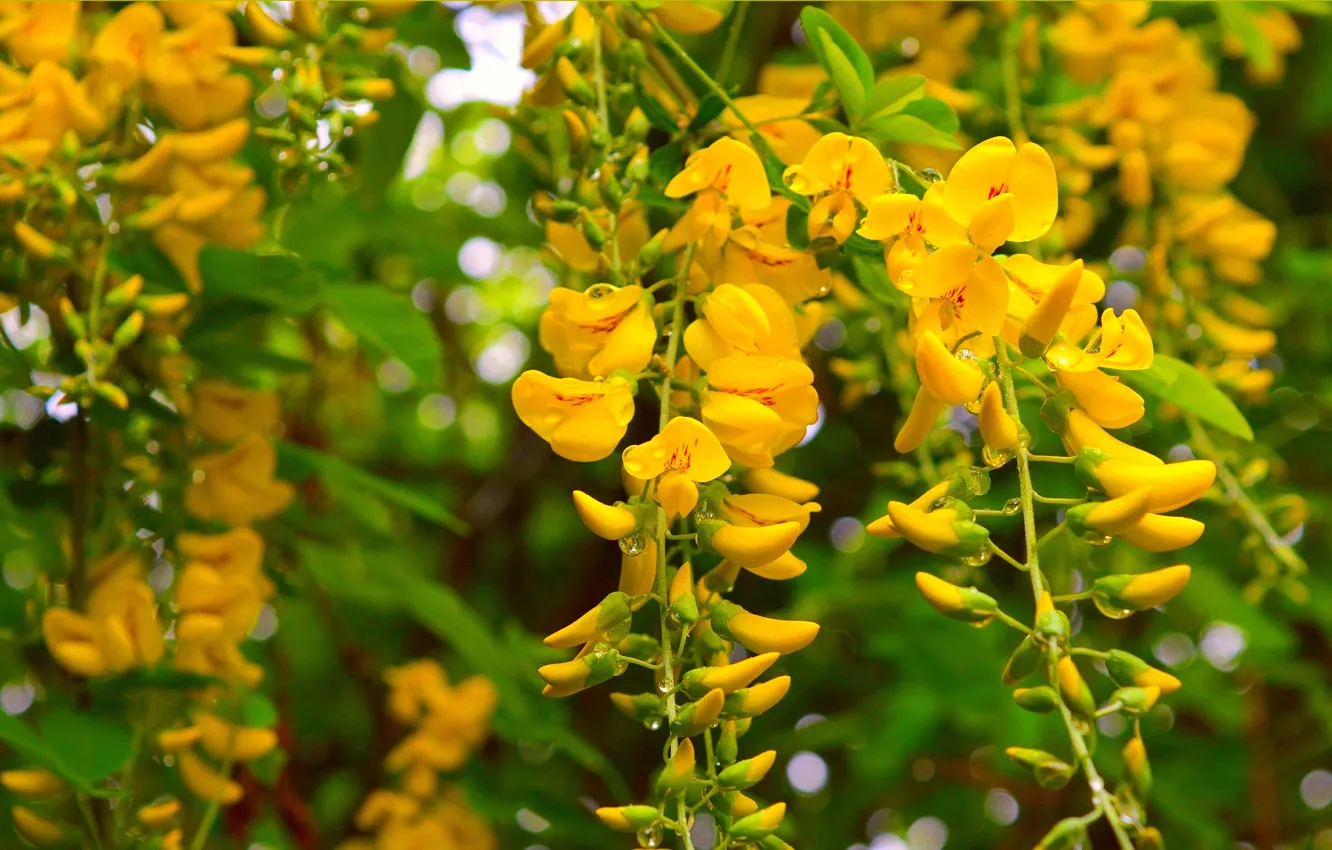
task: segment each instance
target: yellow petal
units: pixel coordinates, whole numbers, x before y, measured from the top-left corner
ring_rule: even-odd
[[[916,368],[923,387],[934,398],[946,404],[961,404],[973,401],[978,397],[985,377],[977,365],[954,356],[933,332],[927,330],[921,334],[916,351]]]
[[[698,487],[688,475],[672,470],[666,473],[659,481],[656,496],[666,513],[668,521],[685,516],[692,512],[698,501]]]
[[[894,447],[899,454],[907,454],[922,445],[934,427],[946,405],[936,399],[922,386],[916,395],[907,419],[895,438]]]
[[[574,506],[579,516],[591,531],[604,539],[615,540],[628,536],[637,528],[638,522],[637,517],[630,511],[622,507],[608,505],[597,500],[580,490],[574,490],[573,495]]]
[[[1149,513],[1136,524],[1120,532],[1119,536],[1132,545],[1149,552],[1162,552],[1171,551],[1189,546],[1200,538],[1205,528],[1203,523],[1187,517],[1161,515]]]
[[[799,536],[801,526],[796,522],[786,522],[775,525],[747,528],[728,524],[716,531],[711,538],[713,548],[729,561],[742,567],[759,567],[772,562],[789,550]]]
[[[994,451],[1007,452],[1016,449],[1019,441],[1019,432],[1016,424],[1004,405],[1001,391],[997,382],[990,382],[982,395],[981,406],[978,418],[978,425],[984,444]]]
[[[179,770],[182,781],[193,794],[207,801],[216,801],[223,805],[231,805],[239,801],[244,793],[240,785],[222,775],[191,750],[187,750],[179,754],[178,759]]]

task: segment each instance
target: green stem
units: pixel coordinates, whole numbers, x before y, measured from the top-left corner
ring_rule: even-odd
[[[76,799],[78,808],[86,823],[93,848],[97,850],[102,850],[103,844],[95,812],[92,807],[90,798],[83,792],[77,792]]]
[[[1067,530],[1068,527],[1066,522],[1061,522],[1057,525],[1048,531],[1038,540],[1036,548],[1038,550],[1042,548],[1049,542],[1056,538],[1059,534]]]
[[[1093,590],[1090,589],[1077,593],[1054,596],[1051,600],[1056,604],[1061,604],[1074,602],[1084,600],[1091,598],[1094,592]]]
[[[594,81],[597,98],[599,119],[605,133],[610,133],[610,125],[603,60],[602,25],[594,26],[593,55]],[[618,240],[619,221],[618,210],[610,208],[608,235],[615,284],[619,284],[622,263]],[[604,163],[602,168],[609,168],[609,163]]]
[[[739,38],[745,21],[750,3],[746,0],[742,0],[735,7],[723,52],[718,67],[715,78],[720,85],[725,86],[729,72],[737,50]]]
[[[1026,572],[1028,567],[1015,559],[992,541],[987,541],[988,545],[990,551],[1020,571]],[[1004,515],[1008,515],[1000,510],[999,514]]]
[[[1029,635],[1032,633],[1032,629],[1001,610],[996,612],[996,618],[1002,622],[1019,631]]]
[[[1072,464],[1076,463],[1077,458],[1068,456],[1028,454],[1029,461],[1034,462],[1040,462],[1064,464]]]
[[[1074,753],[1084,772],[1094,803],[1104,814],[1122,850],[1134,850],[1122,824],[1115,799],[1108,790],[1093,761],[1086,742],[1075,717],[1056,686],[1056,702]],[[1017,452],[1020,496],[1027,553],[1026,567],[1030,576],[1033,595],[1038,603],[1047,588],[1039,564],[1039,543],[1036,531],[1034,489],[1031,481],[1030,462],[1026,443],[1020,443]],[[999,380],[1008,412],[1016,422],[1021,423],[1011,361],[1005,344],[1001,337],[995,337]],[[1047,679],[1053,685],[1057,684],[1058,647],[1051,643],[1047,658]]]

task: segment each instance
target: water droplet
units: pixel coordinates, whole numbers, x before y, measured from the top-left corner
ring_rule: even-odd
[[[943,496],[933,501],[928,508],[927,512],[938,510],[946,507],[954,501],[953,497],[947,496]]]
[[[1014,498],[1005,502],[1003,509],[1004,514],[1009,515],[1015,515],[1021,512],[1022,508],[1022,503],[1020,498]]]
[[[702,522],[714,519],[716,518],[708,502],[701,500],[695,512],[695,517],[697,522]]]
[[[1010,450],[996,450],[987,445],[982,448],[982,459],[986,466],[992,468],[996,468],[1002,466],[1014,458],[1014,453]]]
[[[671,689],[663,679],[659,677],[656,684],[656,688],[658,692],[664,695],[668,693]]]
[[[973,415],[978,415],[981,408],[981,402],[979,398],[964,403],[964,409]]]
[[[936,169],[927,167],[919,170],[917,174],[929,183],[937,183],[943,179],[943,175]]]
[[[641,848],[656,848],[662,846],[663,836],[663,831],[660,825],[656,825],[639,831],[637,835],[638,843]]]
[[[1099,535],[1092,532],[1082,538],[1090,545],[1097,547],[1103,547],[1109,545],[1113,538],[1109,535]]]
[[[1112,619],[1124,619],[1135,613],[1132,609],[1128,609],[1110,605],[1109,601],[1098,595],[1094,595],[1092,598],[1097,609],[1106,617]]]
[[[987,548],[981,550],[976,554],[963,559],[964,563],[970,566],[977,567],[983,566],[991,560],[992,552]]]
[[[658,731],[662,728],[663,724],[662,718],[655,716],[645,720],[644,725],[646,729],[652,732]]]
[[[616,675],[621,675],[627,671],[629,665],[627,661],[622,659],[616,662]]]
[[[682,623],[678,614],[673,610],[668,612],[666,619],[666,625],[669,630],[673,631],[677,631],[682,627]]]
[[[619,546],[623,554],[630,556],[636,556],[643,553],[646,547],[645,537],[641,532],[619,539]]]

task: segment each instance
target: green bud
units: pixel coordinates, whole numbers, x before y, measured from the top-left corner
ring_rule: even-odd
[[[1015,701],[1020,707],[1035,713],[1047,713],[1057,709],[1059,701],[1057,693],[1050,686],[1041,686],[1033,688],[1021,688],[1014,691],[1013,696]]]
[[[761,840],[758,845],[761,850],[793,850],[792,846],[787,843],[775,835],[768,835]]]
[[[773,765],[776,755],[775,751],[770,750],[752,758],[737,762],[718,773],[717,780],[719,785],[729,788],[746,789],[756,784],[764,778]]]
[[[1038,749],[1011,747],[1004,752],[1013,760],[1031,772],[1038,785],[1049,790],[1056,790],[1065,786],[1076,772],[1075,767],[1059,759],[1051,753]]]
[[[140,311],[136,310],[117,328],[113,335],[113,344],[121,347],[131,344],[140,334],[144,326],[144,314]]]
[[[1140,716],[1148,712],[1155,705],[1160,695],[1160,689],[1156,687],[1146,687],[1131,686],[1118,688],[1111,696],[1111,702],[1121,702],[1121,711],[1131,716]]]
[[[129,402],[127,395],[119,386],[103,381],[93,381],[91,385],[93,392],[122,410],[127,409]]]
[[[669,231],[663,228],[655,234],[640,250],[637,260],[640,267],[645,270],[655,266],[661,255],[662,248]]]
[[[651,692],[632,695],[621,693],[612,693],[610,697],[612,704],[629,718],[641,722],[647,722],[659,717],[664,713],[661,695]]]
[[[716,757],[721,764],[729,764],[734,762],[738,754],[737,720],[728,719],[722,724],[715,751]]]
[[[1041,411],[1041,417],[1051,431],[1061,435],[1067,431],[1067,422],[1069,411],[1078,407],[1076,397],[1068,389],[1062,389],[1052,396],[1043,404]]]
[[[678,620],[682,624],[691,626],[697,623],[699,618],[699,612],[697,602],[693,593],[688,593],[676,600],[670,607],[670,611]]]
[[[623,188],[610,165],[606,164],[600,169],[599,185],[601,197],[609,208],[613,210],[618,210],[623,202],[625,193]]]
[[[606,241],[606,236],[604,231],[591,217],[584,217],[581,223],[581,231],[591,246],[595,249],[599,249],[605,245]]]
[[[623,672],[623,668],[618,651],[613,648],[608,648],[603,652],[595,652],[583,657],[589,669],[589,673],[584,687],[589,688],[613,678]]]
[[[1080,847],[1089,846],[1085,826],[1081,818],[1071,817],[1060,821],[1048,832],[1034,850],[1075,850]]]
[[[780,825],[784,817],[785,809],[785,803],[778,803],[736,820],[732,825],[729,833],[732,839],[751,840],[763,838],[775,831]]]
[[[651,125],[642,109],[636,106],[630,113],[626,119],[624,127],[624,133],[627,140],[634,144],[641,144],[647,137]]]
[[[1138,846],[1139,850],[1165,850],[1165,844],[1164,839],[1160,831],[1154,827],[1147,827],[1139,832],[1138,839]]]
[[[946,495],[965,502],[989,492],[991,485],[989,470],[970,468],[966,468],[957,471],[950,478]]]
[[[59,311],[62,319],[72,335],[80,339],[87,338],[87,327],[82,317],[68,298],[62,298],[59,304]]]
[[[552,218],[557,221],[563,223],[569,223],[575,220],[583,212],[583,205],[576,201],[565,199],[554,200],[551,206]]]
[[[1042,662],[1043,656],[1041,649],[1032,636],[1027,636],[1021,643],[1010,658],[1002,674],[1002,679],[1005,684],[1012,685],[1025,679],[1037,670]]]
[[[622,655],[640,660],[650,661],[657,657],[660,650],[659,639],[640,633],[631,633],[622,638],[617,645],[617,649]]]
[[[1056,643],[1067,642],[1071,629],[1071,624],[1066,614],[1056,609],[1043,612],[1037,619],[1035,633],[1049,642]]]

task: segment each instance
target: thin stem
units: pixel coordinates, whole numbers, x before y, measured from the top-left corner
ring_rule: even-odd
[[[77,806],[86,823],[93,848],[97,850],[102,850],[103,844],[96,816],[91,804],[91,800],[85,792],[78,792],[76,796]]]
[[[1020,442],[1017,453],[1017,464],[1019,476],[1020,500],[1027,551],[1026,566],[1031,578],[1033,593],[1038,599],[1045,590],[1039,564],[1034,508],[1034,489],[1032,484],[1027,446]],[[998,376],[1008,412],[1015,422],[1021,422],[1011,363],[1003,337],[995,336],[994,343],[999,367]]]
[[[1028,635],[1032,634],[1032,629],[1001,610],[996,612],[996,618],[1013,628]]]
[[[1029,454],[1028,459],[1032,462],[1040,462],[1064,464],[1073,464],[1077,461],[1076,457],[1053,455],[1047,455]]]
[[[1048,396],[1054,395],[1057,392],[1029,371],[1022,367],[1014,365],[1013,370],[1015,373],[1021,375],[1033,384],[1038,387]]]
[[[1075,602],[1091,598],[1094,592],[1091,588],[1084,591],[1076,593],[1054,596],[1051,600],[1056,604],[1062,604]]]
[[[1104,660],[1108,657],[1108,653],[1106,652],[1086,647],[1069,647],[1068,651],[1070,655],[1076,655],[1090,657],[1099,660]]]
[[[629,664],[642,667],[653,670],[657,670],[661,669],[661,665],[652,663],[626,655],[621,655],[619,658]]]
[[[220,812],[221,802],[221,795],[217,794],[209,802],[199,826],[198,830],[190,846],[190,850],[203,850],[213,826]],[[220,775],[225,780],[229,780],[235,761],[234,753],[237,728],[233,723],[228,734],[227,754],[221,766]]]
[[[598,114],[603,130],[609,134],[610,125],[603,60],[602,39],[602,26],[594,26],[593,53],[594,82],[597,96]],[[609,217],[608,240],[610,248],[612,268],[616,284],[620,283],[620,275],[622,263],[618,241],[619,217],[617,209],[611,209]],[[601,167],[609,168],[609,162]]]
[[[726,84],[728,75],[738,47],[738,42],[748,11],[750,3],[746,0],[736,4],[722,55],[720,59],[715,77],[716,81],[724,87]]]
[[[1036,546],[1037,550],[1043,548],[1046,544],[1054,539],[1060,534],[1067,530],[1068,527],[1066,521],[1060,523],[1045,533],[1038,541]]]
[[[1026,565],[1018,561],[1001,548],[996,545],[993,541],[986,541],[990,551],[1004,560],[1017,569],[1024,572],[1029,569]]]
[[[1117,712],[1124,707],[1122,701],[1116,700],[1098,709],[1095,713],[1095,718],[1100,718]]]
[[[1047,497],[1033,491],[1033,497],[1036,502],[1044,504],[1066,506],[1072,506],[1081,504],[1087,501],[1087,497]]]

